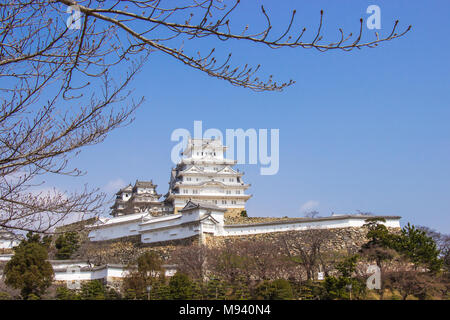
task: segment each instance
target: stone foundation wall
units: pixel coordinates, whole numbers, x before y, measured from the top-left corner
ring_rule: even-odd
[[[339,251],[354,252],[358,251],[361,246],[368,241],[366,236],[367,232],[367,228],[355,227],[350,227],[346,228],[341,228],[321,230],[322,229],[310,230],[305,232],[321,232],[325,231],[329,233],[326,241],[324,241],[323,247],[325,251]],[[289,231],[287,232],[277,232],[240,236],[219,236],[205,235],[204,240],[205,245],[210,246],[219,246],[228,242],[243,241],[255,241],[264,240],[273,243],[280,242],[283,236],[288,236],[291,234],[295,234],[300,235],[306,231]],[[388,228],[392,232],[400,232],[400,228]],[[304,237],[305,241],[307,241],[309,237]]]
[[[246,209],[244,208],[229,208],[231,209],[226,209],[228,210],[224,213],[224,217],[227,218],[240,217],[241,212]]]
[[[77,259],[87,260],[96,265],[111,263],[125,264],[132,263],[141,255],[147,251],[154,251],[158,253],[164,261],[168,261],[172,252],[181,246],[187,246],[200,244],[201,240],[199,236],[183,239],[164,242],[147,244],[141,243],[139,236],[133,236],[119,239],[97,242],[84,242],[80,249],[72,258]],[[347,228],[326,229],[325,231],[329,233],[326,240],[323,244],[324,251],[349,252],[357,252],[361,246],[369,240],[366,237],[367,229],[359,227],[349,227]],[[283,236],[291,234],[300,235],[305,232],[322,232],[325,230],[317,229],[319,230],[299,231],[277,232],[240,236],[214,236],[211,234],[203,234],[203,243],[210,247],[223,245],[224,243],[238,241],[254,241],[263,240],[275,243],[280,242]],[[400,232],[399,228],[389,230],[395,232]],[[304,237],[305,241],[308,241],[308,237]],[[299,238],[303,241],[302,237]]]
[[[181,246],[187,246],[200,243],[200,238],[197,236],[184,239],[175,240],[164,242],[146,244],[140,241],[140,236],[132,236],[123,238],[105,241],[91,242],[88,241],[83,244],[72,258],[75,259],[87,260],[95,265],[112,264],[125,264],[134,263],[139,256],[148,251],[156,251],[164,261],[168,260],[172,251]]]

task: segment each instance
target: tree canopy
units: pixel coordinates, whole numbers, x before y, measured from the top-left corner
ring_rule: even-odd
[[[14,255],[6,265],[4,271],[6,284],[16,289],[20,289],[23,299],[27,299],[31,297],[41,297],[45,292],[47,288],[51,285],[53,278],[53,269],[51,265],[47,260],[49,243],[48,238],[41,239],[39,235],[28,233],[26,238],[14,249]]]

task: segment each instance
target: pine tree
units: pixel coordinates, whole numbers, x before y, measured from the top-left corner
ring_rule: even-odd
[[[424,265],[428,267],[430,271],[435,272],[439,271],[442,266],[442,260],[439,259],[439,251],[434,240],[423,231],[408,223],[402,230],[402,234],[400,240],[395,249],[399,251],[409,258],[415,265]]]
[[[40,297],[44,294],[52,282],[54,274],[51,264],[47,261],[48,257],[48,248],[49,242],[47,237],[42,239],[39,235],[28,233],[26,238],[14,249],[14,255],[11,260],[7,263],[4,270],[5,278],[5,283],[13,288],[21,290],[21,295],[23,299],[35,299]]]
[[[75,251],[79,248],[79,237],[77,233],[75,232],[67,232],[63,234],[62,234],[56,239],[55,244],[57,251],[55,255],[57,259],[61,260],[70,259],[70,258]]]
[[[102,282],[98,280],[93,280],[82,284],[80,295],[82,300],[105,300],[106,294],[106,290]]]
[[[171,297],[171,299],[177,300],[181,300],[192,299],[193,295],[193,289],[192,282],[186,274],[180,273],[177,272],[170,280],[169,283],[169,289]]]
[[[256,294],[257,298],[267,300],[289,300],[294,298],[293,291],[289,281],[282,279],[278,279],[271,281],[265,281],[260,284],[256,289]]]

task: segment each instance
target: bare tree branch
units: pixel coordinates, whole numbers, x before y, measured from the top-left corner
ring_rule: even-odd
[[[149,0],[99,1],[91,0],[19,0],[0,2],[0,228],[42,232],[49,232],[57,225],[77,215],[99,214],[105,195],[86,187],[82,192],[72,193],[55,189],[43,189],[43,179],[48,174],[79,176],[85,172],[69,166],[70,160],[77,156],[82,148],[102,142],[110,131],[133,121],[133,113],[143,100],[134,100],[128,85],[152,52],[162,52],[180,62],[216,78],[222,79],[234,85],[258,91],[278,91],[294,83],[292,80],[279,84],[270,79],[263,81],[256,76],[261,66],[231,66],[231,53],[221,62],[215,57],[216,51],[213,47],[206,55],[195,51],[193,40],[205,38],[222,41],[233,40],[257,44],[271,48],[314,48],[320,51],[335,49],[346,51],[354,49],[371,48],[404,35],[410,28],[397,33],[398,22],[395,22],[391,33],[384,37],[363,41],[362,24],[356,39],[340,30],[339,40],[326,44],[322,39],[324,15],[320,13],[319,24],[310,41],[304,40],[306,28],[298,29],[293,11],[285,30],[278,34],[273,31],[272,20],[265,8],[261,6],[261,14],[267,23],[260,31],[252,32],[250,26],[237,31],[232,25],[232,14],[239,8],[240,1],[233,2],[230,6],[219,0],[192,0],[177,4],[172,1]],[[68,25],[68,6],[80,12],[80,20]],[[79,23],[79,28],[72,28]]]

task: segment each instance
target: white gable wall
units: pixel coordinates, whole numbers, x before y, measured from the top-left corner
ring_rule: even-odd
[[[353,217],[351,218],[345,218],[337,220],[323,220],[299,222],[277,223],[260,225],[256,224],[252,225],[226,225],[222,227],[224,231],[223,235],[236,236],[256,234],[265,233],[307,230],[310,229],[328,229],[339,228],[358,227],[362,227],[365,223],[366,218]],[[400,228],[399,219],[390,219],[386,218],[386,223],[382,223],[388,227]]]
[[[141,241],[144,243],[148,243],[161,242],[175,240],[184,239],[200,235],[199,228],[198,224],[194,225],[175,226],[165,229],[159,230],[145,231],[141,233]]]
[[[89,239],[92,241],[102,241],[114,239],[131,236],[139,235],[139,229],[138,225],[140,222],[140,220],[135,220],[129,222],[116,224],[112,223],[101,227],[95,230],[92,230],[89,234]],[[110,219],[113,220],[114,218]]]

